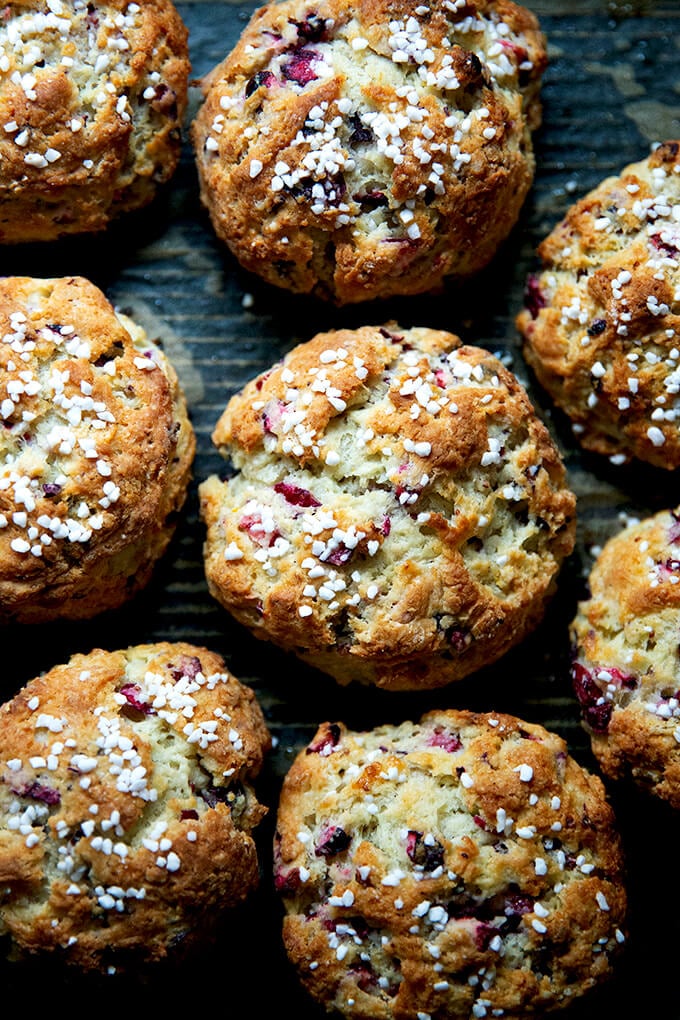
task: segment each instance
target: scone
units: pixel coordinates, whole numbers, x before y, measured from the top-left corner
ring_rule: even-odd
[[[252,381],[230,400],[213,433],[214,444],[231,460],[232,478],[211,477],[200,485],[201,513],[206,526],[205,567],[210,593],[256,636],[266,638],[344,683],[355,680],[393,689],[435,688],[458,679],[492,661],[525,636],[541,618],[562,561],[573,550],[575,504],[558,451],[515,377],[492,355],[445,332],[422,328],[402,330],[394,324],[322,333],[291,350],[280,364]]]
[[[83,970],[121,969],[166,958],[173,947],[189,947],[208,936],[227,909],[242,901],[260,880],[253,831],[265,813],[251,787],[270,745],[269,734],[253,692],[229,674],[218,654],[186,643],[158,643],[111,652],[100,650],[75,657],[31,682],[0,710],[0,933],[10,938],[10,958],[19,959],[50,953]]]
[[[438,290],[447,277],[467,277],[487,264],[515,224],[535,171],[530,131],[540,123],[539,86],[546,59],[545,43],[534,14],[508,0],[436,0],[424,5],[408,0],[320,0],[286,0],[261,7],[254,15],[234,50],[202,80],[205,100],[191,128],[203,200],[217,234],[246,269],[283,288],[343,303]]]
[[[186,29],[170,0],[145,0],[141,3],[118,0],[14,0],[4,7],[0,27],[0,243],[48,241],[70,234],[103,230],[115,215],[145,206],[155,195],[158,185],[171,177],[179,160],[181,127],[186,105],[189,67]]]
[[[175,371],[157,345],[130,319],[114,310],[101,291],[82,277],[47,279],[8,277],[0,279],[0,540],[0,623],[86,618],[121,605],[148,582],[155,564],[170,543],[187,492],[196,440]]]
[[[680,507],[628,525],[606,543],[590,572],[590,596],[580,604],[571,628],[574,648],[573,681],[586,729],[591,735],[592,748],[606,776],[618,779],[631,777],[650,792],[680,809],[680,673],[678,667],[678,643],[680,632]]]
[[[671,470],[680,466],[680,315],[680,142],[670,141],[656,148],[647,159],[625,168],[619,177],[610,177],[573,206],[538,249],[544,267],[528,279],[525,308],[516,321],[524,339],[524,352],[539,381],[572,423],[575,435],[585,449],[609,456],[615,465],[635,459]]]
[[[454,1020],[488,1017],[522,1018],[564,1006],[610,975],[617,951],[625,940],[626,896],[619,836],[601,781],[570,758],[563,740],[554,734],[508,715],[436,710],[420,720],[358,734],[337,723],[322,725],[310,745],[298,755],[284,782],[279,805],[275,843],[275,881],[285,908],[283,935],[286,950],[304,986],[316,1000],[343,1017],[405,1020],[444,1017]]]

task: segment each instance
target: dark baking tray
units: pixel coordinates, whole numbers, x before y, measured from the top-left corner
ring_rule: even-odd
[[[200,203],[191,150],[186,140],[179,172],[151,208],[131,216],[99,237],[0,250],[0,273],[45,276],[77,274],[88,276],[162,341],[184,384],[198,441],[194,484],[174,542],[147,590],[125,609],[87,623],[8,628],[2,633],[3,657],[0,697],[7,700],[30,678],[75,653],[158,640],[189,640],[221,652],[234,674],[256,690],[276,743],[257,788],[271,813],[258,831],[262,877],[259,891],[228,919],[223,932],[196,957],[136,975],[90,978],[45,964],[37,971],[0,963],[5,1001],[16,991],[23,998],[37,980],[52,1001],[101,1003],[101,992],[125,1009],[162,1005],[168,994],[236,1016],[318,1018],[325,1014],[303,993],[286,959],[280,939],[281,912],[271,882],[271,843],[280,783],[293,758],[323,720],[342,720],[357,729],[416,717],[431,707],[460,707],[511,712],[560,732],[579,762],[596,771],[568,681],[568,627],[597,546],[620,527],[623,514],[642,516],[680,501],[677,473],[634,467],[622,468],[580,453],[565,422],[536,387],[522,361],[514,321],[537,244],[575,198],[626,163],[644,157],[653,142],[680,136],[680,86],[677,75],[680,4],[618,0],[537,0],[532,5],[549,39],[550,62],[543,86],[544,123],[536,137],[537,177],[518,226],[492,265],[462,291],[451,285],[442,295],[339,310],[308,298],[277,292],[243,272],[215,238]],[[528,387],[538,409],[561,446],[578,503],[578,546],[562,572],[558,593],[538,631],[496,665],[444,690],[419,695],[337,686],[332,680],[251,637],[210,600],[203,573],[196,484],[223,465],[210,443],[210,433],[230,394],[317,330],[389,320],[445,328],[502,355]],[[675,954],[680,942],[680,885],[675,878],[679,817],[629,787],[608,785],[626,845],[631,906],[629,943],[614,980],[562,1013],[564,1020],[589,1020],[602,1014],[631,1017],[643,991],[646,1013],[669,1019],[680,1015],[674,992]],[[197,79],[221,59],[232,46],[256,4],[195,0],[177,4],[189,29],[193,74]],[[193,87],[193,110],[201,97]]]

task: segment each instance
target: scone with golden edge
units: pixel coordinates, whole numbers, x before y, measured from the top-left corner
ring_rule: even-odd
[[[670,470],[680,467],[680,303],[680,143],[673,141],[657,147],[646,160],[626,167],[619,177],[611,177],[576,204],[538,249],[543,263],[542,271],[528,279],[525,308],[516,320],[524,339],[524,352],[540,383],[572,421],[575,435],[585,448],[610,457],[616,465],[634,458]]]
[[[259,881],[258,862],[252,832],[265,813],[251,787],[270,745],[270,737],[254,693],[228,673],[221,658],[206,649],[183,643],[158,643],[112,652],[99,650],[75,657],[31,682],[0,710],[0,932],[11,939],[11,957],[21,959],[49,952],[82,969],[125,969],[128,965],[161,960],[177,945],[188,947],[208,934],[228,909],[243,900]]]
[[[275,285],[345,303],[438,289],[445,277],[467,277],[487,264],[514,225],[535,173],[530,131],[540,123],[539,84],[546,61],[545,44],[534,15],[509,0],[436,0],[422,5],[409,0],[319,0],[286,0],[258,9],[233,52],[202,81],[206,100],[191,127],[203,199],[215,230],[243,266]]]
[[[355,733],[336,723],[322,725],[309,746],[296,759],[282,787],[275,840],[275,882],[284,903],[283,939],[289,956],[310,995],[343,1017],[381,1020],[519,1018],[564,1006],[610,975],[617,950],[624,941],[626,903],[620,842],[601,781],[576,764],[557,735],[507,715],[437,710],[414,722]]]
[[[226,482],[213,475],[200,486],[201,510],[207,529],[205,564],[210,593],[244,625],[344,683],[356,680],[392,689],[434,688],[451,682],[496,659],[538,624],[562,561],[573,548],[575,503],[557,450],[517,380],[494,356],[479,348],[462,345],[451,333],[392,325],[322,333],[288,353],[283,362],[251,382],[231,399],[212,436],[236,472]]]
[[[145,0],[141,3],[118,0],[18,0],[4,6],[0,26],[0,243],[47,241],[69,234],[102,230],[118,214],[146,205],[155,195],[158,185],[171,177],[179,160],[181,124],[186,106],[189,65],[186,29],[170,0]]]
[[[592,749],[606,775],[619,779],[629,776],[654,794],[680,809],[680,669],[678,663],[678,636],[680,632],[680,507],[630,524],[606,543],[590,572],[590,597],[579,604],[572,630],[574,648],[573,681],[585,725],[591,736]]]
[[[187,490],[196,443],[176,373],[158,346],[130,319],[114,310],[101,291],[83,278],[40,279],[8,276],[0,281],[0,536],[0,622],[40,622],[57,618],[85,618],[119,606],[149,581],[154,565],[170,543]]]

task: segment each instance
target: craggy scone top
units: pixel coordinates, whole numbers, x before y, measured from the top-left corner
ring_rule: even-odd
[[[557,450],[516,378],[494,356],[445,332],[392,325],[322,333],[291,350],[274,369],[256,378],[231,399],[214,432],[214,441],[236,472],[224,482],[214,475],[200,487],[202,515],[207,527],[205,562],[210,592],[244,625],[344,682],[358,680],[398,689],[437,687],[461,677],[498,657],[539,621],[562,560],[573,550],[575,503]]]
[[[534,167],[530,130],[540,122],[539,83],[546,61],[545,44],[534,15],[509,0],[436,0],[421,5],[408,0],[320,0],[286,0],[257,10],[233,52],[202,81],[206,99],[192,127],[202,194],[217,232],[244,266],[276,285],[344,303],[433,290],[448,276],[467,276],[486,264],[512,228],[533,179]]]
[[[100,650],[75,657],[31,682],[0,710],[0,934],[9,935],[14,957],[50,952],[81,968],[104,971],[165,957],[172,947],[206,934],[229,907],[241,901],[258,881],[258,865],[252,831],[264,815],[251,786],[271,741],[254,694],[228,673],[219,655],[186,643],[161,643],[112,652]]]
[[[322,725],[308,747],[298,755],[283,784],[275,840],[275,881],[285,907],[283,932],[286,949],[305,987],[317,999],[346,1017],[410,1020],[523,1017],[564,1005],[611,974],[613,957],[623,942],[626,904],[620,843],[601,781],[575,763],[560,737],[507,715],[436,710],[420,720],[358,734],[337,723]]]
[[[116,312],[100,290],[82,277],[46,279],[7,277],[0,280],[0,610],[0,621],[41,621],[55,617],[84,618],[121,603],[148,580],[152,565],[166,548],[175,526],[174,514],[184,502],[196,443],[175,372],[157,345],[132,320]]]
[[[0,242],[43,241],[82,231],[102,230],[113,215],[148,203],[158,184],[171,176],[179,159],[181,121],[186,107],[189,65],[186,30],[170,0],[145,0],[140,4],[126,0],[23,0],[5,5],[0,23]]]
[[[672,471],[680,465],[680,314],[680,142],[670,141],[656,148],[647,159],[626,167],[618,177],[610,177],[571,208],[564,219],[538,248],[544,269],[528,279],[526,308],[517,318],[526,357],[541,384],[572,421],[575,435],[585,448],[609,456],[615,465],[635,458]]]
[[[680,684],[678,676],[678,636],[680,632],[680,507],[628,525],[606,543],[594,565],[589,578],[590,597],[580,603],[571,631],[574,646],[573,683],[595,754],[607,776],[620,779],[631,775],[642,787],[680,808]]]

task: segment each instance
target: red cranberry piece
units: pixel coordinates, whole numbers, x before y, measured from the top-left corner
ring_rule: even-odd
[[[474,815],[473,818],[474,823],[482,830],[486,832],[487,828],[486,821],[479,815]]]
[[[247,83],[245,89],[245,98],[249,98],[259,87],[272,88],[277,84],[277,80],[274,74],[270,71],[258,71]],[[258,389],[261,388],[262,382],[258,380],[259,384]]]
[[[476,924],[474,935],[475,943],[478,949],[483,952],[487,950],[491,941],[499,932],[495,926],[485,921]]]
[[[276,872],[274,878],[274,883],[276,891],[280,893],[295,893],[299,888],[301,883],[299,869],[294,868],[286,872],[281,869]]]
[[[260,513],[243,514],[238,526],[238,529],[246,532],[253,543],[266,548],[271,547],[279,536],[280,538],[280,532],[276,529],[270,532],[266,532],[263,525]]]
[[[377,985],[377,976],[368,962],[358,961],[351,964],[349,970],[353,977],[357,985],[361,990],[366,991]]]
[[[607,329],[607,323],[605,319],[599,318],[595,318],[587,328],[587,332],[589,336],[594,337],[602,334]]]
[[[60,494],[62,490],[62,486],[56,483],[45,483],[42,487],[44,493],[46,497],[51,497],[56,496]]]
[[[324,561],[334,566],[341,566],[345,564],[351,559],[357,548],[349,548],[343,545],[339,545],[326,556],[323,557]]]
[[[406,854],[413,863],[422,867],[425,872],[433,871],[444,864],[444,848],[438,841],[434,840],[430,843],[425,842],[423,833],[413,830],[409,830],[406,843]]]
[[[649,240],[652,246],[657,250],[662,252],[670,258],[677,259],[679,254],[678,249],[675,244],[662,238],[661,233],[650,235]]]
[[[153,714],[153,709],[141,696],[141,689],[138,684],[129,683],[120,688],[119,693],[123,695],[130,706],[137,711],[145,715]]]
[[[462,743],[458,735],[441,727],[436,727],[434,731],[429,736],[427,740],[427,745],[442,748],[450,753],[454,753],[462,748]]]
[[[294,21],[292,22],[297,28],[299,37],[304,39],[309,42],[315,42],[322,41],[326,38],[327,32],[326,21],[315,12],[310,12],[303,20],[298,22]]]
[[[591,672],[579,663],[575,662],[572,667],[572,675],[574,690],[581,709],[583,718],[587,725],[596,733],[603,733],[607,731],[611,717],[613,706],[611,701],[605,699],[601,689],[594,679]]]
[[[355,113],[349,119],[349,124],[352,129],[349,139],[349,145],[354,146],[364,143],[372,143],[375,139],[375,135],[371,128],[363,123],[359,115]],[[378,195],[385,201],[380,204],[388,204],[384,194],[380,192],[373,192]]]
[[[330,754],[338,743],[341,735],[340,727],[337,724],[333,723],[327,725],[324,732],[316,742],[308,746],[306,750],[306,754],[317,753],[326,756]]]
[[[310,492],[303,488],[287,482],[279,482],[274,485],[274,490],[285,498],[287,502],[293,505],[306,508],[311,507],[318,507],[322,505],[320,501]]]
[[[60,794],[58,790],[47,786],[36,780],[26,785],[19,790],[14,791],[17,795],[44,803],[52,806],[60,803]]]
[[[388,537],[391,531],[391,520],[389,516],[385,515],[382,520],[378,530],[384,537]]]
[[[193,809],[186,809],[181,811],[180,819],[184,821],[189,820],[198,820],[199,816],[198,812]]]
[[[539,313],[542,308],[546,307],[547,302],[539,284],[538,277],[534,274],[530,274],[527,279],[524,296],[524,303],[533,318],[537,318]]]
[[[533,897],[527,894],[517,893],[511,893],[505,898],[504,913],[508,917],[517,915],[521,916],[532,911],[534,907],[535,902]]]
[[[351,197],[360,205],[362,212],[368,212],[378,208],[387,206],[389,203],[387,196],[382,192],[374,188],[373,190],[356,194]]]
[[[183,676],[193,680],[198,674],[202,672],[202,665],[200,659],[195,656],[187,656],[183,655],[178,658],[177,666],[170,664],[169,668],[173,678],[177,683]]]
[[[348,848],[351,842],[351,836],[339,826],[329,825],[322,830],[318,841],[315,847],[315,856],[333,856],[342,852]]]
[[[290,59],[286,64],[282,66],[282,71],[286,79],[293,81],[299,85],[304,86],[310,82],[315,80],[319,77],[312,68],[312,61],[318,59],[318,55],[312,50],[304,48],[293,53]]]

